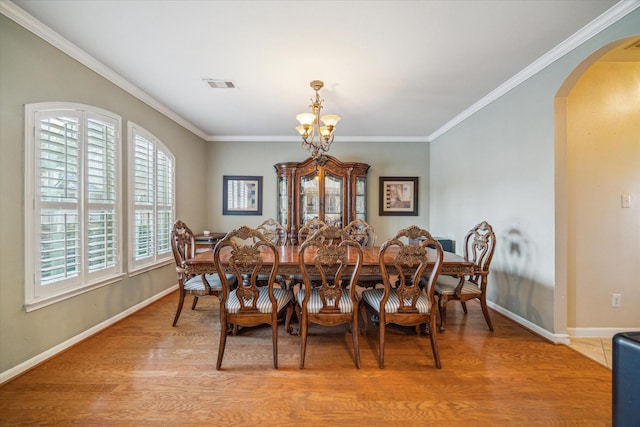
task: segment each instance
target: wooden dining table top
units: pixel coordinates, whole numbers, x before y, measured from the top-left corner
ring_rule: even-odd
[[[279,257],[278,274],[289,275],[299,274],[299,246],[293,245],[277,246]],[[461,256],[450,252],[443,252],[444,256],[442,269],[440,274],[447,275],[467,275],[472,273],[475,265]],[[212,249],[196,254],[194,258],[189,259],[184,262],[183,266],[188,274],[216,273],[216,269]],[[362,248],[363,254],[363,264],[360,274],[369,275],[380,274],[379,261],[379,255],[380,247],[374,246],[366,246]],[[227,246],[221,250],[220,259],[224,265],[230,257],[231,248]],[[270,267],[273,263],[273,255],[265,252],[264,265]],[[349,264],[355,264],[356,260],[355,251],[349,251]],[[436,254],[434,249],[428,248],[430,259],[435,259]],[[311,250],[307,255],[312,263],[313,252]]]

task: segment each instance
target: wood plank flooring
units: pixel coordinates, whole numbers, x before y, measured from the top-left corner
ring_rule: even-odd
[[[437,336],[443,369],[435,369],[427,336],[417,336],[412,329],[393,327],[387,330],[384,371],[377,368],[377,328],[360,338],[362,369],[355,369],[351,354],[351,337],[346,327],[330,328],[310,327],[305,370],[298,370],[299,337],[286,335],[282,326],[279,338],[279,370],[272,369],[270,330],[265,327],[248,329],[228,339],[221,372],[214,369],[219,337],[218,306],[215,299],[204,299],[193,312],[188,301],[177,326],[171,327],[178,295],[172,294],[0,387],[0,425],[165,426],[416,426],[516,426],[559,425],[604,426],[611,424],[611,370],[563,345],[553,345],[493,311],[494,333],[487,330],[478,304],[469,303],[469,314],[465,316],[457,303],[449,304],[447,331]]]

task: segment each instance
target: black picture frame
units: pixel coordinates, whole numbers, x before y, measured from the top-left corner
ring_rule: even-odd
[[[379,216],[418,216],[418,177],[379,177]]]
[[[263,176],[223,176],[223,215],[262,215],[262,186]]]

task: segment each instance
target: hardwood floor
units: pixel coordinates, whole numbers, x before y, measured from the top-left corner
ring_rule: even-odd
[[[279,370],[272,370],[270,328],[251,328],[228,338],[221,372],[215,370],[219,331],[217,300],[203,299],[195,312],[186,304],[177,327],[171,327],[178,295],[172,294],[0,387],[0,425],[165,426],[224,426],[229,425],[276,426],[378,426],[440,425],[453,426],[572,425],[605,426],[611,423],[611,370],[566,346],[552,344],[492,311],[495,332],[488,332],[479,305],[469,302],[469,314],[465,317],[458,303],[449,304],[447,331],[437,336],[443,369],[435,369],[428,337],[415,335],[413,328],[388,328],[384,371],[377,367],[377,328],[370,328],[369,335],[360,339],[362,369],[356,369],[352,362],[351,337],[346,328],[310,327],[305,369],[298,369],[299,337],[286,335],[282,326],[279,338]]]

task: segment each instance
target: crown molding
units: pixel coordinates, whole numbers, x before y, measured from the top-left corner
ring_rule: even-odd
[[[640,6],[640,0],[622,0],[574,34],[495,89],[428,136],[427,140],[431,142],[494,101],[507,93],[554,62],[633,11]]]
[[[206,133],[145,92],[93,57],[14,4],[8,0],[0,0],[0,12],[18,24],[95,72],[122,89],[172,120],[181,126],[203,139],[207,139]]]
[[[296,142],[300,143],[302,139],[298,136],[262,136],[214,135],[210,135],[205,139],[210,142]],[[339,136],[335,142],[359,142],[382,143],[427,143],[427,137],[397,136]]]
[[[299,141],[298,137],[286,136],[224,136],[208,135],[200,129],[81,49],[8,0],[0,0],[0,12],[23,27],[89,68],[148,105],[206,141],[217,142],[280,142]],[[340,140],[346,142],[428,142],[434,140],[542,70],[640,6],[640,0],[622,0],[563,42],[495,89],[438,129],[426,137],[418,136],[408,137],[374,136],[342,136]]]

